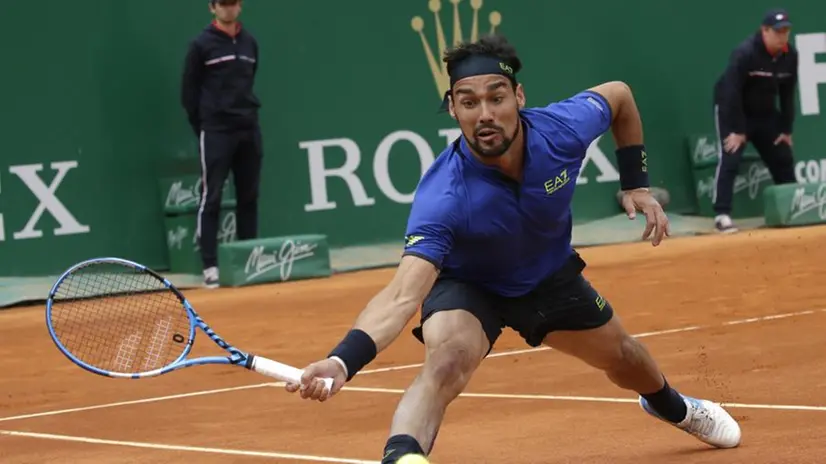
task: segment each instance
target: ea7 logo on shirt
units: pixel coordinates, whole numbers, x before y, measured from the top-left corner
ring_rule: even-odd
[[[547,195],[551,195],[569,183],[570,179],[566,169],[554,178],[547,181],[544,184]]]
[[[415,235],[405,236],[405,247],[409,247],[414,245],[420,241],[424,239],[424,237],[423,236]]]

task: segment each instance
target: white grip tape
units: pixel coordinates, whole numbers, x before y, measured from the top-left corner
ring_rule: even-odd
[[[303,371],[294,367],[260,356],[254,356],[251,368],[255,372],[287,382],[301,385],[301,378]],[[325,388],[331,392],[333,382],[333,378],[324,378]]]

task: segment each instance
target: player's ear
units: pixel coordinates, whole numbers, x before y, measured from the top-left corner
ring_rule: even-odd
[[[523,109],[525,107],[526,103],[526,97],[525,97],[523,85],[521,83],[517,84],[516,92],[516,96],[518,104],[519,109]]]
[[[448,96],[448,110],[451,117],[455,120],[457,120],[457,117],[455,112],[455,108],[452,96]]]

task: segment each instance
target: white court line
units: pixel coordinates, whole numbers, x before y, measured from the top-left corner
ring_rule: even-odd
[[[263,383],[261,384],[249,385],[210,390],[181,394],[171,395],[167,396],[120,402],[91,406],[60,410],[16,416],[0,418],[0,422],[10,421],[64,414],[85,411],[131,405],[156,402],[167,400],[200,396],[228,392],[273,386],[273,383]]]
[[[229,449],[159,444],[127,441],[107,440],[83,437],[26,432],[0,430],[0,435],[19,437],[35,438],[51,440],[130,447],[172,451],[183,451],[218,454],[295,460],[333,463],[354,464],[380,464],[380,461],[371,461],[307,455],[239,450]]]
[[[567,396],[532,394],[507,394],[485,393],[461,393],[459,397],[476,398],[499,399],[517,399],[540,400],[568,401],[587,402],[622,403],[638,403],[638,399],[630,398],[596,397],[584,396]],[[733,403],[721,402],[723,406],[730,408],[753,409],[788,410],[803,411],[826,411],[826,406],[786,405],[751,404],[741,403]],[[402,389],[393,389],[366,387],[353,387],[347,386],[342,389],[357,392],[401,394],[406,391]]]
[[[129,405],[155,402],[183,398],[273,386],[283,386],[283,383],[268,382],[259,384],[203,391],[137,400],[60,410],[0,418],[0,422],[19,420],[93,410]],[[700,330],[707,328],[746,324],[825,312],[826,308],[814,310],[810,310],[724,322],[718,325],[698,326],[689,326],[680,328],[649,332],[633,335],[636,338],[641,338]],[[422,367],[423,363],[416,363],[361,371],[356,375],[367,375]],[[498,353],[491,353],[487,358],[494,358],[550,350],[550,348],[544,346],[535,348],[506,351]]]
[[[540,347],[506,351],[493,353],[489,354],[486,359],[525,354],[543,351],[552,350],[547,346],[540,346]],[[688,327],[650,332],[633,335],[634,338],[644,338],[654,336],[693,331],[707,327],[699,326],[690,326]],[[417,363],[398,366],[393,366],[384,368],[370,369],[359,372],[357,375],[381,373],[422,367],[424,363]],[[759,318],[754,318],[753,323],[763,319]],[[790,314],[786,317],[799,314]]]
[[[791,317],[814,314],[818,312],[826,312],[826,308],[816,310],[810,310],[781,314],[731,321],[720,324],[720,326],[726,326],[767,321]],[[700,330],[718,326],[692,326],[648,332],[632,335],[635,338],[645,338]],[[507,351],[489,354],[486,358],[493,358],[532,353],[542,351],[551,350],[551,348],[546,346],[539,346],[541,347]],[[356,375],[380,373],[422,367],[423,363],[405,365],[366,370],[360,372]]]
[[[803,311],[795,313],[791,313],[767,316],[760,318],[752,318],[724,323],[723,325],[735,325],[755,322],[760,321],[764,321],[780,319],[796,316],[813,314],[819,311],[826,311],[826,308],[821,310],[815,310]]]

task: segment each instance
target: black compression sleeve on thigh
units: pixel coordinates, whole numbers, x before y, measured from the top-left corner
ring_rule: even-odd
[[[362,368],[373,360],[377,354],[377,347],[374,340],[365,332],[359,329],[352,329],[332,352],[327,357],[337,357],[343,361],[347,369],[348,376],[347,381],[351,380]]]

